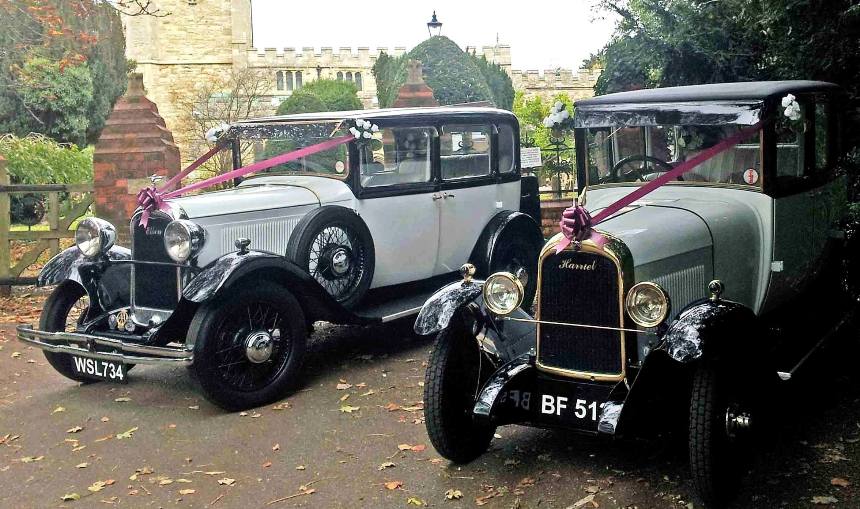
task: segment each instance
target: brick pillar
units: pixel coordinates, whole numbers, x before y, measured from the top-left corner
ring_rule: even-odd
[[[109,221],[117,228],[118,244],[130,245],[129,222],[132,214],[136,208],[136,195],[141,188],[150,185],[149,175],[157,174],[169,177],[178,174],[180,167],[180,153],[154,102],[146,98],[141,74],[130,75],[127,93],[118,100],[95,147],[94,158],[94,205],[96,215]]]
[[[407,64],[407,78],[405,84],[399,89],[398,94],[392,106],[396,108],[409,107],[416,107],[439,106],[438,102],[433,95],[433,91],[424,81],[421,61],[410,60]]]
[[[572,199],[564,200],[551,200],[541,201],[541,227],[544,237],[548,238],[560,232],[560,228],[559,224],[564,210],[572,205]]]

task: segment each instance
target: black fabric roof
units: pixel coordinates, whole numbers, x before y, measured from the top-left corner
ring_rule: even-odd
[[[783,96],[789,93],[802,93],[840,90],[838,86],[832,83],[817,81],[795,80],[793,81],[768,81],[725,83],[684,86],[637,90],[604,95],[582,100],[576,102],[574,107],[630,103],[665,103],[686,102],[764,100],[774,96]]]
[[[493,108],[469,106],[445,106],[443,107],[399,108],[375,109],[343,111],[310,113],[265,117],[238,122],[233,125],[250,125],[272,123],[302,121],[339,121],[345,119],[362,119],[367,120],[408,116],[422,117],[467,116],[499,117],[514,117],[510,111]]]

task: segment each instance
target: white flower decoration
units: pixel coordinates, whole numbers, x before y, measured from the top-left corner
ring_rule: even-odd
[[[783,113],[789,120],[794,121],[800,120],[801,116],[801,108],[794,95],[788,94],[782,98],[781,103],[784,109]]]
[[[379,132],[379,125],[373,124],[369,121],[361,119],[356,119],[354,127],[350,127],[349,131],[356,140],[362,140],[371,139],[374,133]]]
[[[210,128],[205,134],[205,138],[207,142],[214,143],[230,128],[229,124],[224,123],[217,126]]]
[[[544,127],[551,128],[562,127],[571,117],[570,112],[566,110],[565,105],[560,101],[556,101],[551,108],[549,114],[542,122]]]
[[[796,97],[792,94],[787,94],[786,96],[782,98],[781,105],[782,103],[783,108],[787,108],[791,104],[796,102]]]

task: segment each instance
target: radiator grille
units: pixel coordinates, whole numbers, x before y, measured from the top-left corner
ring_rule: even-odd
[[[653,281],[665,289],[671,299],[671,305],[674,310],[680,310],[688,304],[698,299],[705,297],[706,282],[705,273],[705,267],[702,265],[698,265],[667,274],[653,279]]]
[[[133,303],[135,307],[141,307],[157,309],[174,309],[178,301],[178,292],[177,267],[142,264],[135,264],[132,271]],[[175,263],[167,254],[163,240],[165,227],[172,220],[163,214],[155,213],[149,217],[147,228],[142,228],[139,223],[139,217],[134,218],[133,239],[133,257],[135,261],[146,261],[170,263]]]
[[[541,264],[539,318],[542,322],[547,321],[615,327],[620,325],[619,292],[619,277],[617,267],[611,259],[598,254],[587,252],[564,251],[559,254],[550,254],[543,259]],[[622,332],[618,331],[556,325],[540,323],[538,338],[538,362],[543,367],[554,369],[609,375],[620,375],[623,371]]]
[[[293,216],[280,219],[268,219],[258,222],[251,222],[236,224],[224,227],[221,234],[220,243],[221,252],[229,252],[235,250],[234,241],[240,237],[252,239],[252,248],[281,254],[285,253],[288,241],[293,230],[302,216]]]

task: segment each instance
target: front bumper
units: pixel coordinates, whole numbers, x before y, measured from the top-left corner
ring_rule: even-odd
[[[184,348],[158,347],[124,342],[118,339],[108,338],[88,334],[61,332],[48,332],[35,329],[30,325],[19,325],[16,329],[18,339],[28,345],[54,353],[69,354],[85,358],[121,362],[126,364],[171,365],[191,365],[193,361],[193,352]]]

